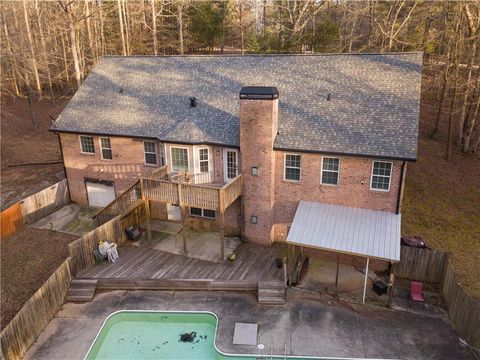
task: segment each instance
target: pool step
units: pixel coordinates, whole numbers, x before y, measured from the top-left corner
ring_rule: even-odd
[[[88,302],[92,300],[95,294],[96,289],[97,285],[97,279],[74,279],[71,283],[70,287],[67,294],[66,299],[67,301],[78,302]]]
[[[262,281],[258,283],[258,302],[262,304],[281,305],[286,303],[286,293],[285,284],[280,281]]]

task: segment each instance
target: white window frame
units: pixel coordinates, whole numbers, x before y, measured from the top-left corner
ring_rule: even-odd
[[[320,182],[322,185],[331,186],[339,186],[340,182],[340,169],[341,161],[340,157],[330,156],[322,156],[321,163],[321,167]],[[330,170],[324,170],[324,169],[323,166],[324,160],[325,158],[330,159],[338,159],[338,171]],[[337,179],[337,184],[335,184],[323,183],[323,172],[325,171],[326,172],[334,173],[336,172],[338,174]]]
[[[157,143],[156,141],[146,140],[145,139],[142,143],[143,147],[144,157],[144,164],[147,166],[158,166],[159,156],[158,148]],[[154,143],[155,149],[155,153],[145,151],[145,144],[146,142],[150,143]],[[149,154],[155,154],[156,156],[156,163],[154,164],[151,163],[147,163],[147,159],[146,156],[147,152]]]
[[[392,178],[393,174],[394,166],[393,162],[389,161],[379,160],[372,160],[371,170],[370,185],[370,189],[371,191],[388,192],[390,191]],[[389,175],[388,189],[383,189],[373,188],[372,186],[374,173],[373,175],[374,166],[375,162],[383,163],[387,163],[391,164],[390,177]],[[376,175],[374,176],[386,177],[388,177],[384,175]]]
[[[91,155],[95,155],[95,149],[94,140],[94,136],[90,135],[79,135],[79,142],[80,150],[81,154]],[[84,152],[83,150],[81,138],[83,137],[88,137],[92,138],[93,152]]]
[[[196,209],[201,209],[201,214],[203,215],[192,214],[192,207],[190,207],[189,208],[189,215],[193,217],[195,217],[209,219],[213,220],[216,219],[216,213],[215,211],[210,209],[198,208]],[[204,213],[205,209],[206,210],[214,211],[215,215],[214,217],[205,216]],[[193,207],[193,208],[197,208],[196,207]]]
[[[170,157],[170,161],[171,171],[176,171],[178,172],[180,170],[174,170],[173,165],[173,156],[172,149],[176,148],[181,149],[186,149],[187,151],[187,169],[183,170],[189,172],[190,170],[190,149],[189,147],[179,146],[174,146],[172,145],[171,144],[169,153]]]
[[[113,160],[113,156],[112,145],[111,138],[109,137],[99,137],[99,141],[100,153],[101,159],[104,160],[110,161]],[[112,158],[111,159],[105,158],[103,156],[103,149],[110,150],[112,154]],[[110,148],[104,148],[102,145],[102,139],[109,139],[110,143]]]
[[[210,149],[207,147],[199,147],[198,149],[197,147],[198,161],[198,172],[202,174],[204,173],[208,173],[211,171],[210,162]],[[207,150],[207,160],[201,160],[200,150]],[[207,162],[207,171],[202,172],[201,168],[202,162]]]
[[[237,176],[239,175],[240,171],[240,163],[239,150],[234,148],[224,148],[223,151],[223,161],[224,181],[228,182],[232,180]],[[233,178],[229,178],[228,175],[228,152],[235,152],[236,154],[236,176]]]
[[[284,170],[283,179],[284,181],[295,182],[300,182],[302,179],[302,173],[301,166],[302,162],[301,157],[303,155],[296,153],[285,153],[284,156]],[[289,155],[300,156],[300,167],[298,168],[300,171],[298,180],[290,179],[286,179],[286,168],[287,170],[286,161],[286,156]],[[288,167],[291,168],[297,169],[296,167]]]

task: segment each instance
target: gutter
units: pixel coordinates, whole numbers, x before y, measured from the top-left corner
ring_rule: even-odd
[[[405,183],[405,175],[407,163],[406,161],[403,161],[401,169],[400,180],[400,184],[398,192],[397,198],[396,215],[400,214],[404,191]]]

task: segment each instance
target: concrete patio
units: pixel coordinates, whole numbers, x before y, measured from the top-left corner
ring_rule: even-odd
[[[220,318],[216,344],[223,351],[233,353],[263,353],[267,359],[271,351],[275,354],[283,354],[285,345],[289,354],[334,357],[410,359],[474,359],[473,354],[459,342],[457,334],[443,317],[430,317],[399,311],[391,311],[376,307],[351,304],[341,305],[333,297],[302,290],[290,290],[290,302],[282,306],[272,306],[258,305],[255,295],[247,293],[227,292],[115,291],[97,294],[91,303],[81,304],[66,303],[26,355],[25,359],[82,359],[86,354],[105,318],[114,311],[124,309],[163,310],[205,310],[215,312]],[[258,323],[258,342],[265,345],[264,350],[258,350],[256,346],[232,344],[235,322]]]

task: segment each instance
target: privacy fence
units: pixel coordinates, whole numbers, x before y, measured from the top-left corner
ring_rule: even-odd
[[[32,195],[27,197],[4,210],[0,213],[2,227],[1,228],[1,234],[2,238],[12,234],[19,230],[25,224],[32,223],[52,213],[70,202],[67,180],[65,179]]]
[[[53,318],[64,302],[72,277],[70,269],[70,257],[57,269],[43,285],[26,303],[1,333],[1,347],[4,360],[12,360],[21,359],[26,353]]]
[[[393,271],[396,276],[409,279],[428,282],[438,283],[447,306],[448,314],[449,318],[452,322],[460,335],[474,348],[480,348],[480,303],[474,300],[460,285],[452,266],[449,254],[439,251],[402,246],[401,251],[401,261],[393,266]]]

